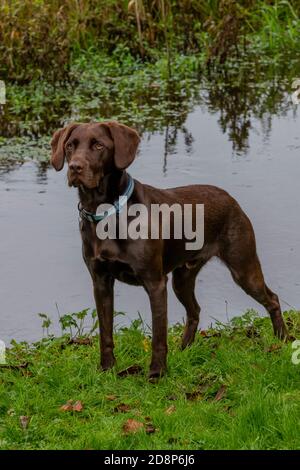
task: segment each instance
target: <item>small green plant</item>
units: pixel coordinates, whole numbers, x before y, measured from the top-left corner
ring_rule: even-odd
[[[43,321],[42,320],[43,336],[46,330],[46,333],[48,337],[49,335],[49,328],[52,324],[52,322],[50,318],[47,314],[43,313],[38,313],[38,315]]]
[[[62,335],[67,334],[70,339],[80,338],[85,337],[91,337],[98,328],[99,324],[96,310],[94,309],[86,308],[79,312],[69,314],[59,315],[59,323],[61,327]],[[42,313],[38,313],[39,317],[44,321],[42,323],[43,333],[44,335],[45,330],[47,335],[49,338],[49,328],[53,323],[48,315]]]

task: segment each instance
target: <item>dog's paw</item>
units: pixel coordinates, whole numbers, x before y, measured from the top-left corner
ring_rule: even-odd
[[[115,366],[116,362],[115,358],[113,356],[111,357],[101,359],[101,362],[100,369],[102,372],[107,371],[111,369]]]
[[[156,383],[159,379],[165,375],[166,369],[167,368],[150,368],[150,370],[148,376],[148,380],[152,383]]]

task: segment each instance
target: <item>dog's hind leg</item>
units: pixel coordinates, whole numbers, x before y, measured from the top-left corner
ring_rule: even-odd
[[[257,260],[253,260],[252,264],[237,270],[229,266],[229,268],[235,281],[244,291],[258,302],[264,306],[270,315],[273,326],[274,333],[278,338],[283,339],[287,337],[287,332],[282,315],[278,296],[269,289],[265,283],[258,258]]]
[[[182,340],[182,349],[191,344],[194,340],[195,334],[199,323],[200,307],[195,297],[195,280],[198,273],[202,266],[198,264],[196,266],[189,268],[185,266],[176,268],[173,272],[172,283],[173,289],[177,298],[186,309],[187,320]]]
[[[220,258],[225,262],[229,269],[235,282],[249,295],[265,307],[270,315],[273,326],[274,334],[281,339],[287,338],[288,334],[282,315],[278,296],[269,289],[265,283],[263,274],[256,250],[255,238],[251,223],[247,217],[243,215],[233,230],[229,232],[229,236],[226,240],[220,253]]]

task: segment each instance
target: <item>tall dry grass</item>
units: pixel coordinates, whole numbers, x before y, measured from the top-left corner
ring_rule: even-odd
[[[129,48],[131,53],[151,60],[155,55],[154,51],[166,51],[170,63],[173,52],[202,51],[210,58],[217,57],[223,62],[234,52],[238,54],[241,38],[244,46],[248,44],[247,35],[252,35],[264,50],[293,48],[298,50],[299,42],[299,18],[300,4],[299,0],[270,0],[264,1],[244,0],[63,0],[0,0],[0,74],[2,78],[20,81],[28,81],[36,77],[59,78],[65,77],[73,55],[92,47],[109,53],[121,43]]]

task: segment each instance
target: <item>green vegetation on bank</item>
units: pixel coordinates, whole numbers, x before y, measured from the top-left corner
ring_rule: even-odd
[[[92,46],[100,50],[110,54],[120,43],[128,48],[135,57],[155,61],[162,51],[166,51],[170,63],[174,51],[182,53],[202,53],[210,60],[216,58],[222,62],[233,55],[237,56],[254,47],[262,53],[274,55],[281,53],[285,54],[287,49],[299,51],[300,5],[297,0],[220,0],[90,0],[80,2],[73,0],[2,0],[0,7],[0,75],[9,80],[25,81],[46,76],[53,79],[64,78],[75,58]]]
[[[7,103],[0,107],[0,165],[32,158],[46,161],[48,157],[49,139],[54,130],[73,120],[81,121],[117,119],[137,128],[140,133],[160,131],[165,127],[183,130],[187,115],[196,104],[204,104],[213,112],[221,112],[220,127],[228,132],[234,147],[239,151],[247,147],[247,138],[251,123],[250,117],[263,118],[265,112],[274,113],[285,112],[289,105],[286,95],[292,82],[298,75],[299,66],[297,56],[300,44],[300,6],[297,1],[208,1],[162,0],[155,2],[146,1],[90,0],[83,2],[68,0],[63,2],[39,0],[4,0],[0,6],[0,78],[6,81]]]
[[[60,339],[49,336],[36,344],[14,343],[7,353],[7,367],[0,367],[0,449],[300,449],[300,381],[299,366],[292,363],[293,344],[278,342],[272,335],[270,320],[250,312],[226,325],[217,324],[215,328],[198,333],[195,343],[182,353],[179,348],[182,326],[176,325],[169,330],[168,374],[157,383],[148,383],[147,375],[151,351],[149,333],[140,320],[136,320],[129,328],[122,328],[115,333],[117,368],[112,372],[101,373],[96,369],[99,360],[98,338],[89,334],[82,337],[86,310],[75,315],[68,315],[60,318],[64,334]],[[286,312],[285,317],[291,334],[299,338],[300,330],[299,312]],[[122,370],[135,365],[136,375],[117,375]],[[51,327],[48,317],[43,315],[44,332]],[[91,331],[96,326],[94,317]]]

